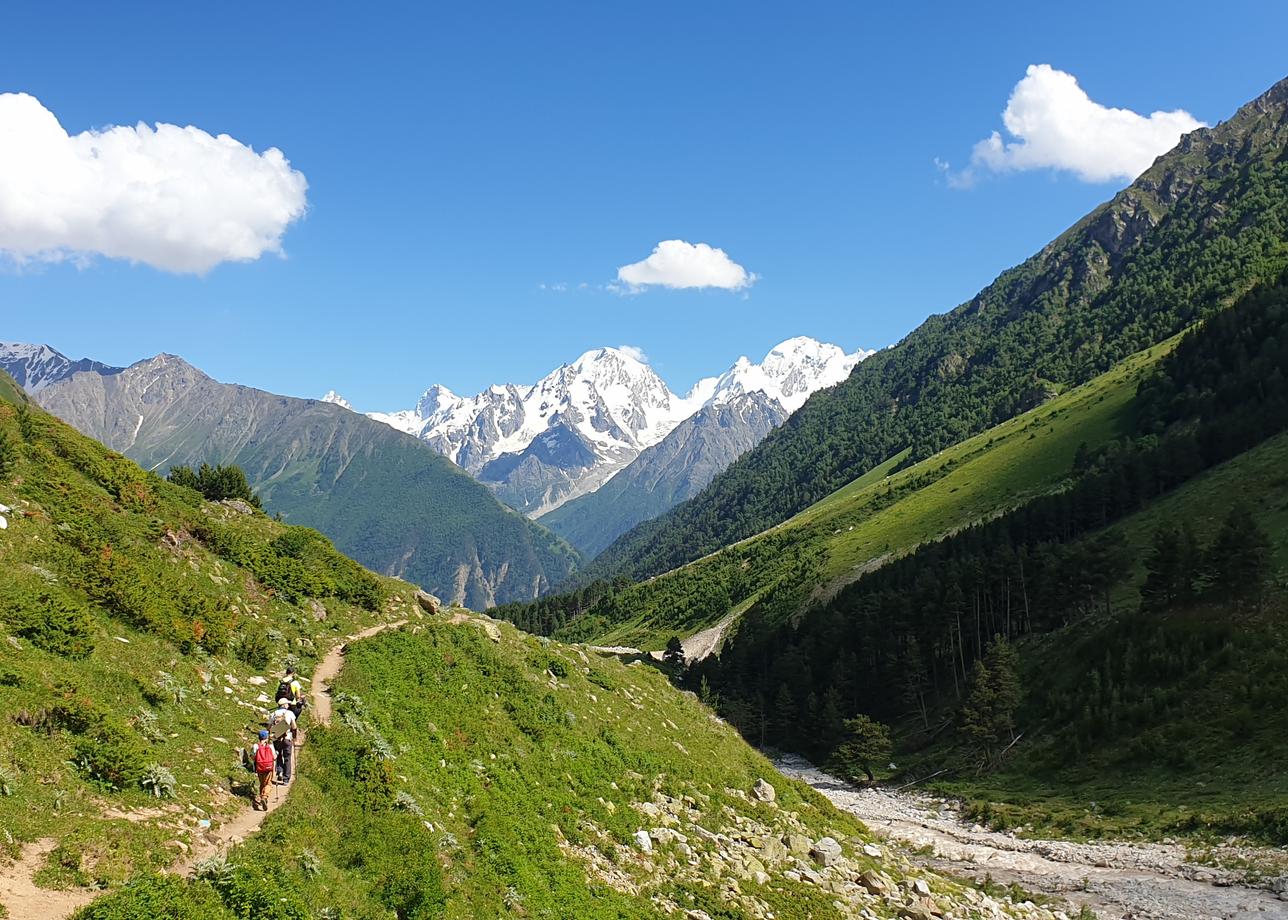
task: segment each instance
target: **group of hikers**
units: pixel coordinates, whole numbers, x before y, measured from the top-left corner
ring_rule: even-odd
[[[298,719],[306,702],[302,685],[293,668],[288,668],[276,691],[276,707],[267,716],[264,727],[259,730],[258,739],[250,748],[245,758],[247,767],[256,774],[257,784],[253,790],[253,808],[268,811],[268,798],[272,784],[287,785],[291,778],[294,755],[299,733]]]

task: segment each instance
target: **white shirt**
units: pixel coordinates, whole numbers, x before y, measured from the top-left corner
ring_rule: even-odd
[[[288,727],[288,731],[294,732],[296,728],[297,722],[295,715],[289,709],[283,708],[278,708],[271,712],[268,718],[268,725],[271,727],[281,721],[285,721]]]

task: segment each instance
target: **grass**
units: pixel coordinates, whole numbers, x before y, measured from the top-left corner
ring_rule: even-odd
[[[1131,404],[1140,378],[1176,343],[1173,339],[1131,357],[1111,371],[1036,408],[909,467],[895,471],[903,455],[893,457],[782,524],[703,559],[630,588],[618,595],[619,620],[574,622],[559,637],[651,649],[662,648],[672,635],[689,635],[715,623],[734,608],[744,609],[772,592],[780,593],[779,608],[788,616],[809,601],[824,598],[875,565],[911,551],[919,545],[1015,506],[1034,496],[1062,487],[1080,444],[1096,446],[1129,431]]]

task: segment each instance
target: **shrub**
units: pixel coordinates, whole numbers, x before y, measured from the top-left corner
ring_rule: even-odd
[[[256,670],[263,670],[270,664],[272,645],[265,630],[260,629],[254,631],[241,633],[233,647],[233,653],[237,658]]]
[[[13,633],[29,640],[36,647],[68,658],[79,659],[87,657],[94,648],[93,634],[96,625],[88,611],[60,591],[43,589],[31,594],[20,594],[7,605],[6,616],[13,625]]]
[[[147,767],[145,751],[141,743],[126,730],[106,721],[91,734],[78,736],[74,748],[74,762],[90,779],[114,790],[119,790],[142,783]]]
[[[179,877],[162,875],[149,875],[132,880],[119,890],[100,897],[74,915],[74,920],[153,920],[164,917],[168,920],[235,920],[224,907],[215,891],[207,884],[189,884]]]

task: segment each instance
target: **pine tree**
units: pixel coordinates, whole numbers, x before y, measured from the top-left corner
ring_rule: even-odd
[[[1009,644],[997,636],[985,659],[976,662],[972,676],[970,693],[960,712],[963,732],[974,741],[983,757],[985,766],[995,766],[999,747],[1014,740],[1014,717],[1021,698],[1021,690],[1016,669],[1016,655]]]
[[[830,759],[828,767],[854,780],[862,773],[869,783],[875,782],[873,764],[887,760],[893,749],[887,726],[861,714],[844,722],[845,739]]]
[[[1240,503],[1232,507],[1207,554],[1207,568],[1212,578],[1212,588],[1224,595],[1240,599],[1253,599],[1259,603],[1271,570],[1271,555],[1269,538],[1256,522],[1248,508]]]
[[[17,460],[17,448],[10,440],[6,432],[0,430],[0,476],[7,476],[13,469]]]
[[[679,637],[673,635],[667,642],[664,653],[664,660],[669,664],[675,667],[683,667],[685,662],[685,654],[682,643]]]

